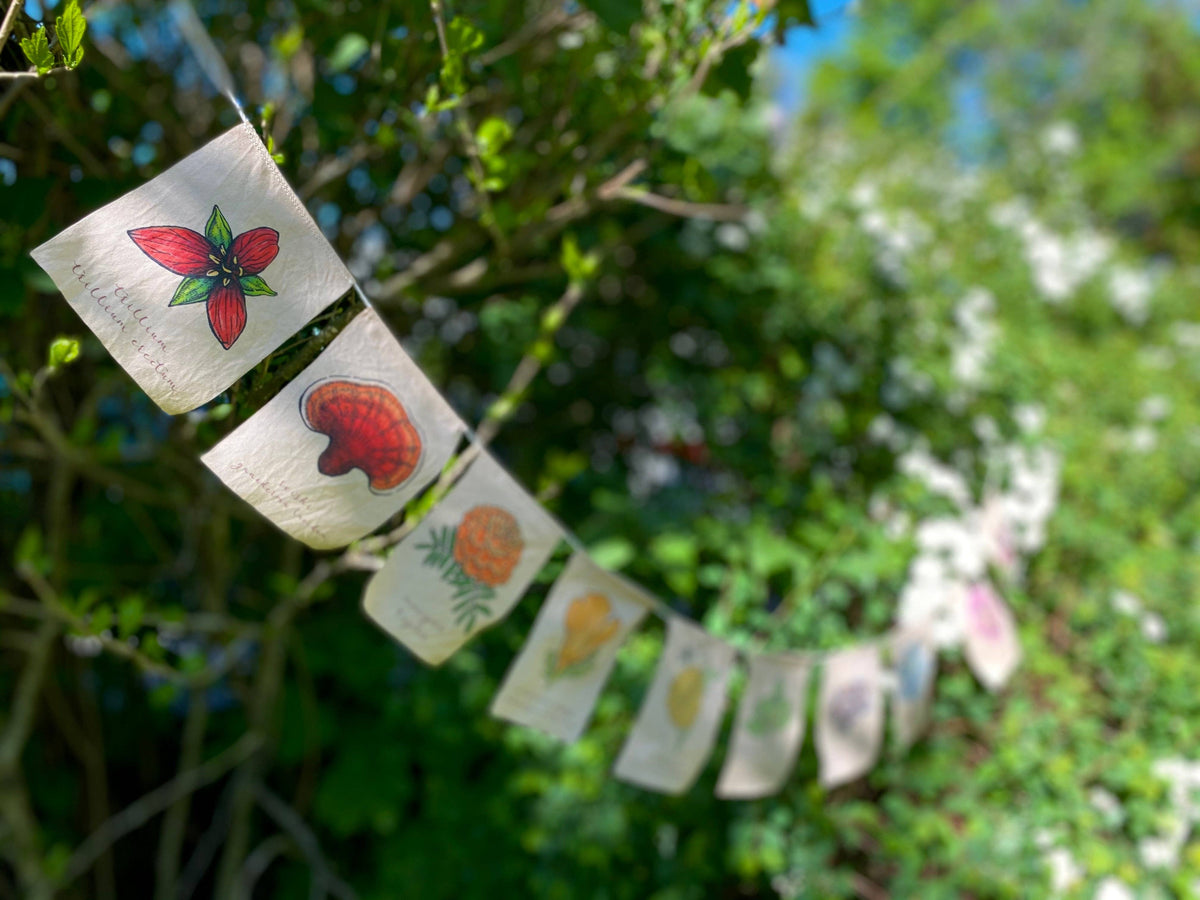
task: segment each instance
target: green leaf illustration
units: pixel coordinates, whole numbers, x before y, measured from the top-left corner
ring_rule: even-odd
[[[761,737],[777,732],[788,723],[790,716],[790,707],[783,693],[782,682],[776,682],[772,693],[758,701],[747,724],[747,728],[752,734]]]
[[[77,0],[69,0],[61,16],[57,17],[55,23],[55,29],[66,66],[72,69],[79,65],[83,57],[82,41],[86,28],[86,21],[79,7]]]
[[[37,69],[38,75],[44,75],[54,67],[54,56],[50,50],[45,28],[36,29],[33,35],[20,41],[21,48],[27,58]]]
[[[187,277],[180,283],[168,305],[170,307],[205,301],[208,297],[214,285],[215,279]]]
[[[242,277],[240,281],[244,294],[248,296],[268,295],[275,296],[276,292],[268,286],[264,279],[256,275]]]
[[[218,206],[214,205],[212,213],[205,227],[205,235],[212,243],[226,249],[232,241],[232,232],[229,224],[221,212]]]

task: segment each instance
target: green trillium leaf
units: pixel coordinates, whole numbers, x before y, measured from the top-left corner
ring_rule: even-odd
[[[215,279],[207,278],[197,278],[187,277],[180,283],[168,305],[171,307],[205,301],[211,292],[215,284]]]
[[[269,287],[262,277],[255,275],[241,277],[240,281],[244,294],[248,296],[265,295],[276,295],[276,292]]]
[[[214,205],[212,213],[205,227],[205,235],[210,242],[222,248],[228,248],[232,241],[232,232],[229,224],[221,212],[218,206]]]

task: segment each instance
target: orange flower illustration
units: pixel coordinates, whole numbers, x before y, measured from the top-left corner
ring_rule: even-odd
[[[457,530],[453,552],[454,558],[466,575],[484,585],[495,587],[507,582],[520,558],[524,545],[518,524],[514,516],[504,509],[493,506],[476,506],[465,514]]]
[[[613,615],[610,601],[603,594],[588,594],[575,599],[569,605],[564,618],[565,632],[564,641],[555,661],[553,669],[556,675],[571,667],[586,662],[606,643],[615,637],[620,628],[620,621]]]

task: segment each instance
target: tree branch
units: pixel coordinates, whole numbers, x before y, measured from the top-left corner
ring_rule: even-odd
[[[259,749],[262,741],[253,733],[245,735],[227,749],[200,766],[182,773],[160,787],[143,796],[107,821],[81,844],[70,858],[59,881],[64,887],[79,878],[110,845],[141,826],[180,799],[217,780],[250,757]]]
[[[291,836],[307,860],[314,879],[314,893],[319,896],[329,893],[344,900],[357,900],[357,895],[353,889],[333,873],[325,859],[316,836],[308,827],[301,816],[280,798],[265,787],[259,786],[255,797],[264,811]]]
[[[11,32],[17,13],[23,5],[22,0],[10,0],[9,6],[2,22],[0,22],[0,49],[5,45]]]

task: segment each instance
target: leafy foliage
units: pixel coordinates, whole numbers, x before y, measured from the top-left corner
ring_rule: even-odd
[[[21,48],[29,62],[35,66],[39,75],[44,75],[52,69],[55,63],[54,55],[50,50],[45,28],[38,28],[30,37],[22,38],[20,42]]]
[[[708,794],[721,753],[688,796],[660,798],[614,782],[608,773],[653,671],[662,637],[650,626],[627,642],[586,738],[570,748],[490,719],[486,708],[562,561],[555,560],[517,610],[438,670],[426,670],[362,620],[362,574],[303,551],[226,494],[195,459],[298,372],[355,309],[351,300],[333,307],[212,405],[185,417],[164,418],[103,352],[28,258],[28,249],[166,167],[238,119],[198,78],[193,58],[157,3],[108,5],[91,16],[98,63],[0,95],[4,203],[0,412],[0,541],[13,563],[0,579],[0,691],[10,702],[0,723],[0,895],[72,897],[222,896],[253,876],[252,896],[296,897],[331,872],[365,897],[1024,897],[1050,894],[1049,854],[1066,851],[1083,897],[1115,878],[1146,896],[1186,896],[1200,873],[1190,830],[1173,865],[1151,865],[1143,851],[1181,815],[1158,762],[1195,753],[1200,713],[1191,680],[1197,639],[1197,326],[1194,320],[1196,32],[1171,4],[956,4],[886,1],[867,5],[847,51],[812,74],[805,114],[786,124],[747,72],[772,21],[750,4],[562,5],[463,3],[444,9],[445,53],[431,9],[417,5],[297,3],[288,13],[254,0],[205,19],[297,192],[405,343],[466,419],[500,425],[494,450],[594,551],[737,645],[764,649],[832,647],[879,634],[894,618],[913,552],[913,523],[947,513],[947,501],[896,463],[916,447],[955,467],[979,500],[995,449],[1052,442],[1064,459],[1062,498],[1044,549],[1005,594],[1021,623],[1026,662],[1007,695],[984,694],[952,651],[943,658],[930,735],[905,758],[888,755],[868,778],[829,794],[817,789],[810,741],[784,794],[761,803],[721,804]],[[212,760],[229,765],[87,860],[77,852],[111,815]],[[16,34],[55,53],[46,33],[22,21]],[[808,6],[782,5],[774,24],[802,21]],[[991,296],[984,329],[963,299]],[[504,388],[526,359],[538,377]],[[964,350],[992,334],[982,364]]]

